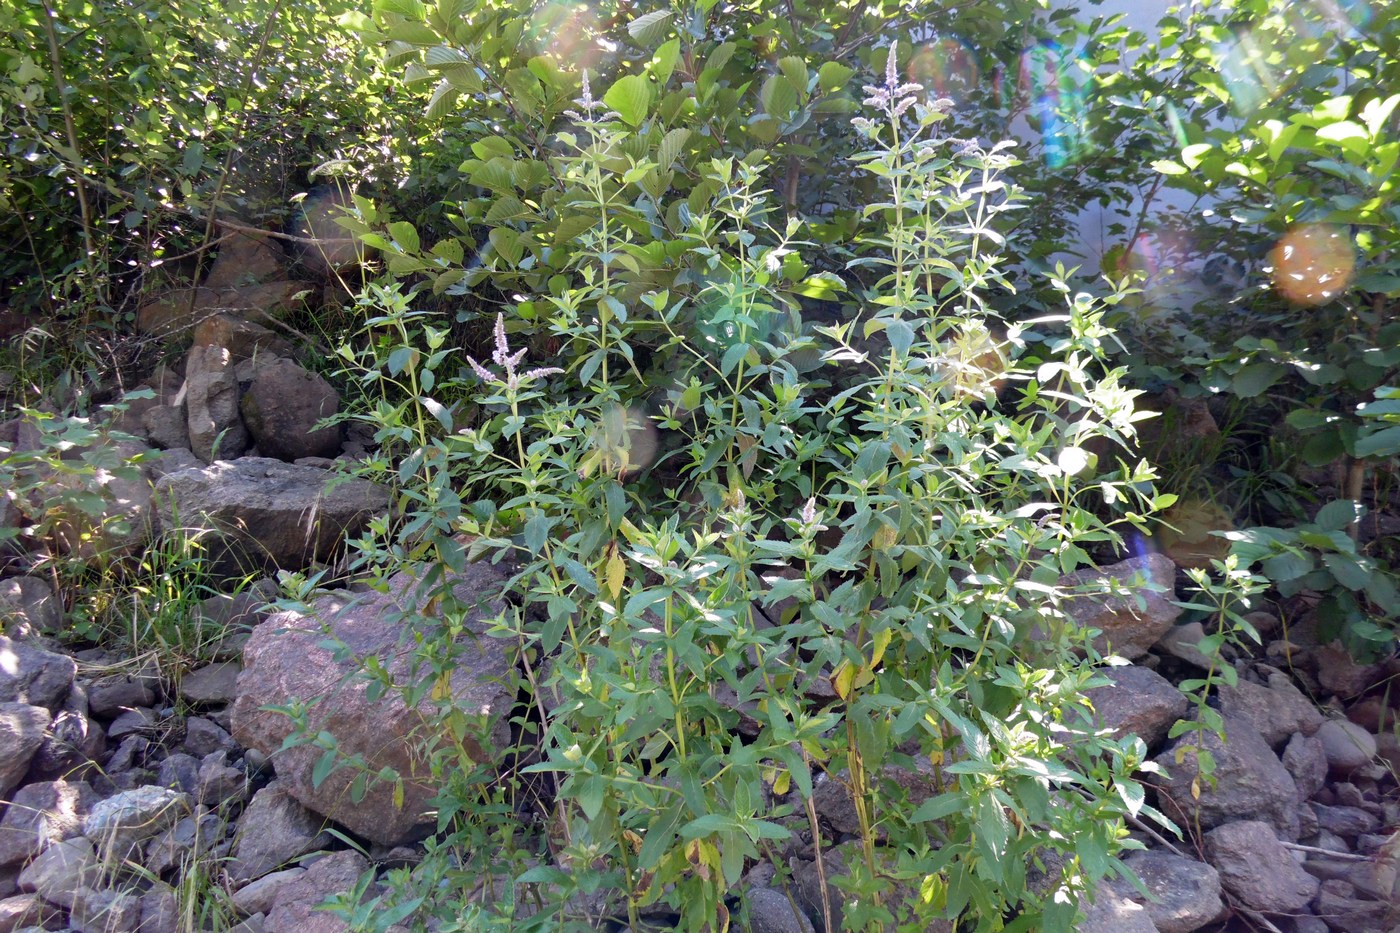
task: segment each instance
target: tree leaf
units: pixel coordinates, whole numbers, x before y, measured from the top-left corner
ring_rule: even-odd
[[[649,49],[659,44],[669,30],[669,21],[672,15],[671,10],[664,9],[653,11],[642,15],[632,20],[627,27],[629,33],[639,46]]]
[[[604,103],[619,115],[622,120],[633,127],[639,126],[647,116],[651,101],[651,85],[645,77],[638,75],[626,75],[616,81],[603,96]]]
[[[1283,376],[1286,370],[1282,365],[1270,362],[1248,364],[1235,374],[1232,384],[1232,391],[1241,398],[1257,397],[1274,384]]]

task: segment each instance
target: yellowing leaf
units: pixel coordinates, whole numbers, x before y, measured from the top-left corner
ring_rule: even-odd
[[[625,582],[626,574],[626,564],[617,549],[613,544],[610,548],[611,553],[605,571],[605,585],[612,599],[616,602]]]

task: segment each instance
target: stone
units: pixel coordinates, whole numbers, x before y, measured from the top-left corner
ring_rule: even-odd
[[[1380,828],[1380,819],[1364,809],[1350,806],[1328,806],[1312,802],[1311,806],[1316,815],[1320,829],[1352,840],[1361,835],[1374,832]]]
[[[189,449],[191,445],[189,433],[189,419],[188,412],[184,404],[156,405],[144,413],[142,420],[143,434],[152,445],[163,450]]]
[[[310,467],[301,467],[265,458],[246,458],[236,461],[215,463],[201,469],[180,471],[163,477],[156,486],[163,520],[174,523],[176,514],[185,526],[195,525],[217,531],[228,554],[217,558],[233,565],[237,577],[255,567],[302,571],[314,561],[330,560],[341,550],[345,538],[361,530],[370,518],[388,510],[389,491],[373,483]]]
[[[1200,644],[1206,636],[1202,623],[1198,621],[1171,627],[1155,645],[1156,649],[1203,670],[1218,669],[1222,662],[1218,653],[1210,656],[1201,650]]]
[[[1091,902],[1080,903],[1085,916],[1074,928],[1077,933],[1156,933],[1157,929],[1143,905],[1120,894],[1110,885],[1100,882],[1096,887]]]
[[[110,852],[120,855],[129,848],[161,833],[191,811],[192,803],[188,794],[158,786],[149,785],[119,793],[94,805],[84,821],[83,833],[103,849],[104,853]]]
[[[1322,788],[1327,778],[1328,768],[1326,755],[1322,740],[1315,735],[1305,736],[1297,732],[1289,741],[1282,755],[1282,762],[1294,779],[1301,800],[1308,800]]]
[[[341,434],[339,426],[317,427],[318,422],[339,413],[339,395],[325,379],[288,359],[274,359],[256,367],[253,378],[241,401],[241,410],[244,422],[262,455],[289,462],[305,457],[333,457],[340,452]]]
[[[187,469],[199,469],[203,467],[203,463],[188,448],[174,448],[157,452],[144,465],[147,474],[153,483],[157,483],[164,476]]]
[[[1325,722],[1317,732],[1317,736],[1321,740],[1329,768],[1336,773],[1347,774],[1370,763],[1377,755],[1377,745],[1375,737],[1350,721],[1334,719]]]
[[[232,701],[236,694],[236,684],[241,665],[235,662],[221,662],[202,667],[185,674],[179,681],[178,692],[181,697],[188,702],[198,704],[224,704]]]
[[[203,287],[177,289],[137,306],[136,329],[143,335],[177,338],[193,329],[200,321],[217,314],[232,313],[245,318],[268,318],[278,312],[294,307],[302,294],[307,291],[306,285],[299,282],[281,280],[249,285],[216,288]]]
[[[310,866],[305,873],[281,886],[264,921],[264,933],[349,933],[350,926],[343,920],[316,908],[327,896],[351,890],[370,865],[357,851],[341,851],[329,855]]]
[[[1266,686],[1240,680],[1233,686],[1222,684],[1219,688],[1220,712],[1251,722],[1272,747],[1278,747],[1294,733],[1314,734],[1322,724],[1323,717],[1313,704],[1284,676],[1279,682]]]
[[[1065,613],[1080,626],[1101,630],[1094,647],[1101,652],[1112,652],[1130,660],[1144,654],[1173,624],[1182,610],[1171,602],[1174,597],[1175,566],[1169,558],[1160,554],[1148,554],[1099,569],[1086,568],[1064,576],[1059,582],[1061,587],[1071,590],[1107,579],[1128,588],[1131,594],[1122,596],[1087,594],[1074,597],[1065,601]]]
[[[247,777],[243,771],[227,764],[222,753],[215,753],[200,764],[197,798],[200,804],[210,807],[218,807],[230,801],[239,802],[245,799],[249,791]]]
[[[34,892],[47,901],[71,909],[81,890],[96,883],[101,875],[102,867],[92,841],[81,836],[57,842],[45,849],[20,873],[19,884],[22,890]]]
[[[116,674],[88,683],[87,688],[90,713],[100,716],[115,716],[125,709],[151,706],[155,701],[155,694],[148,678],[123,674]]]
[[[749,914],[750,923],[747,929],[753,933],[816,933],[812,923],[802,911],[781,892],[769,888],[759,887],[750,889],[745,896]]]
[[[60,925],[62,913],[57,907],[49,904],[35,894],[23,894],[0,899],[0,933],[22,933],[29,930],[38,930],[42,931],[56,928]]]
[[[1112,887],[1120,896],[1140,903],[1160,933],[1191,933],[1216,919],[1224,911],[1219,873],[1208,864],[1163,850],[1133,852],[1123,860],[1125,865],[1136,874],[1156,900],[1144,898],[1135,886],[1125,880],[1116,881]]]
[[[173,753],[160,762],[157,771],[157,779],[160,786],[193,795],[198,791],[200,761],[189,754],[181,753]]]
[[[1207,857],[1219,873],[1222,884],[1249,907],[1268,913],[1290,913],[1303,910],[1318,892],[1319,882],[1302,868],[1291,856],[1269,824],[1258,820],[1241,820],[1211,829],[1204,838]]]
[[[89,718],[87,696],[81,684],[73,684],[45,733],[42,743],[31,760],[27,781],[53,780],[60,777],[79,778],[97,768],[95,763],[106,750],[106,737],[101,727]]]
[[[1148,668],[1130,664],[1101,668],[1098,672],[1113,681],[1111,685],[1089,689],[1084,695],[1094,707],[1093,723],[1096,729],[1110,729],[1115,739],[1130,735],[1139,735],[1150,750],[1165,739],[1172,724],[1186,715],[1190,706],[1190,700],[1166,679]]]
[[[1333,929],[1350,933],[1385,933],[1395,928],[1384,921],[1390,905],[1385,902],[1359,897],[1355,887],[1346,881],[1335,879],[1322,882],[1317,899],[1318,913],[1329,920]]]
[[[214,314],[202,319],[195,327],[193,341],[194,346],[217,346],[227,349],[235,363],[258,359],[273,359],[292,355],[293,349],[288,341],[263,325],[229,314]]]
[[[281,781],[275,781],[254,794],[240,821],[233,849],[233,858],[227,867],[230,879],[236,884],[258,878],[294,859],[329,844],[331,837],[324,830],[325,821],[306,808],[292,795]]]
[[[211,288],[247,286],[278,279],[283,276],[284,256],[271,237],[242,231],[231,231],[221,225],[218,253],[210,271],[203,284]]]
[[[79,892],[75,899],[70,912],[69,924],[74,933],[137,933],[143,915],[140,895],[121,891],[87,889]]]
[[[1316,675],[1319,684],[1325,689],[1347,699],[1359,695],[1379,683],[1384,676],[1384,666],[1380,664],[1364,664],[1356,662],[1346,648],[1339,642],[1335,642],[1317,647],[1311,652],[1317,667]]]
[[[182,745],[186,752],[201,759],[211,754],[221,751],[232,751],[237,747],[228,732],[212,720],[197,716],[191,716],[186,721],[185,737]]]
[[[234,892],[231,899],[234,907],[245,915],[265,914],[271,911],[278,892],[287,884],[301,877],[306,872],[305,868],[295,867],[264,875],[240,888]]]
[[[43,707],[51,711],[56,711],[71,687],[76,674],[76,663],[70,658],[0,635],[0,703],[18,702]]]
[[[185,401],[190,450],[204,462],[233,459],[242,455],[250,445],[250,439],[239,413],[239,387],[234,373],[232,357],[227,349],[213,345],[192,347],[187,359]]]
[[[148,707],[139,707],[131,709],[127,709],[118,714],[109,725],[107,731],[108,737],[113,740],[119,740],[131,735],[153,735],[158,731],[159,721],[156,711]]]
[[[371,701],[365,680],[348,676],[359,668],[358,658],[376,657],[396,684],[409,679],[411,660],[399,646],[413,620],[401,618],[413,599],[413,579],[406,571],[391,578],[389,594],[369,593],[345,606],[331,596],[317,602],[309,615],[278,613],[257,627],[247,645],[232,716],[233,736],[241,745],[270,755],[289,792],[305,805],[379,844],[394,845],[414,840],[433,825],[427,804],[439,789],[417,757],[415,736],[434,714],[435,705],[426,697],[417,707],[407,708],[397,690]],[[467,613],[462,623],[465,633],[449,684],[453,703],[482,717],[483,734],[466,736],[465,749],[476,761],[486,761],[509,744],[508,716],[515,702],[513,652],[507,642],[487,636],[485,621],[504,609],[496,594],[504,579],[502,571],[488,564],[470,564],[454,584],[454,593],[464,606],[482,605]],[[362,802],[351,803],[349,787],[356,773],[340,768],[313,787],[312,770],[323,751],[306,743],[281,749],[294,724],[289,718],[264,707],[285,704],[296,698],[322,698],[309,712],[310,732],[326,731],[335,737],[342,755],[362,755],[371,774],[389,766],[403,778],[402,806],[395,806],[392,782],[371,782]],[[343,642],[350,657],[339,661],[327,640]]]
[[[1209,729],[1199,734],[1201,746],[1215,759],[1215,786],[1204,780],[1199,780],[1199,799],[1193,799],[1192,784],[1198,777],[1196,755],[1190,750],[1198,740],[1196,732],[1186,733],[1172,741],[1155,761],[1168,776],[1155,776],[1153,780],[1166,815],[1179,825],[1193,825],[1197,818],[1205,830],[1235,820],[1265,820],[1277,828],[1282,838],[1296,841],[1300,831],[1298,790],[1294,780],[1255,728],[1248,722],[1232,717],[1224,717],[1225,742]],[[1186,746],[1188,750],[1180,764],[1176,764],[1176,749]]]
[[[211,813],[196,817],[184,817],[146,845],[144,863],[147,869],[156,875],[160,875],[182,864],[184,860],[205,858],[223,838],[226,823],[218,816]]]
[[[60,632],[63,624],[63,607],[51,584],[44,580],[29,575],[0,580],[0,630],[12,637],[31,637],[35,635],[51,635]]]
[[[80,835],[85,817],[98,798],[90,785],[81,781],[70,782],[59,780],[28,784],[16,791],[0,821],[0,866],[16,865],[26,861],[56,842]]]
[[[41,745],[46,731],[53,717],[50,711],[44,707],[15,702],[0,703],[0,800],[8,800],[10,792],[20,783],[28,770],[32,758]]]
[[[180,914],[178,898],[174,889],[169,885],[157,881],[152,887],[141,895],[140,933],[180,933]]]

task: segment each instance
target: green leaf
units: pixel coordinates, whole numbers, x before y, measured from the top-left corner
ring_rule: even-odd
[[[1232,391],[1241,398],[1255,398],[1276,383],[1286,372],[1285,366],[1270,362],[1248,364],[1235,374],[1232,384]]]
[[[672,14],[670,10],[661,9],[650,12],[635,18],[628,24],[627,30],[640,47],[649,49],[657,45],[665,36],[669,29],[669,24]]]
[[[389,223],[389,231],[393,241],[402,252],[409,253],[417,253],[420,248],[420,242],[418,234],[413,224],[405,221]]]
[[[1151,167],[1156,171],[1165,175],[1186,175],[1189,171],[1186,167],[1172,160],[1156,160],[1151,163]]]
[[[652,62],[651,70],[656,79],[659,86],[664,86],[674,71],[680,55],[680,38],[674,38],[664,43],[657,49]]]
[[[313,767],[311,776],[313,788],[318,788],[335,769],[337,758],[335,749],[327,749],[320,757]]]
[[[798,93],[787,78],[781,75],[772,75],[764,83],[758,97],[766,113],[780,120],[785,120],[791,116],[798,103]]]
[[[911,822],[915,823],[939,820],[965,809],[967,805],[967,799],[964,795],[957,793],[945,793],[924,801],[909,818]]]
[[[651,93],[650,84],[645,77],[638,75],[626,75],[614,83],[604,95],[603,100],[623,121],[634,127],[639,126],[647,116],[651,101]]]
[[[1400,455],[1400,425],[1394,425],[1360,436],[1355,444],[1355,456],[1362,458],[1378,457],[1382,458]]]
[[[852,69],[839,62],[831,61],[823,64],[818,71],[818,85],[824,93],[830,94],[841,90],[854,73]]]
[[[1348,589],[1354,591],[1360,591],[1366,588],[1371,578],[1371,572],[1352,556],[1340,553],[1327,553],[1322,555],[1323,563],[1332,573],[1336,580]]]
[[[1361,511],[1356,503],[1348,499],[1334,501],[1323,507],[1318,513],[1314,523],[1326,531],[1340,531],[1351,525],[1360,515]]]
[[[439,119],[448,113],[461,92],[450,80],[444,79],[438,85],[430,98],[425,110],[425,118],[431,121]]]

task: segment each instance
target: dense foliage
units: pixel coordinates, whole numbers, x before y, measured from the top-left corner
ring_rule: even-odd
[[[1166,481],[1223,549],[1194,574],[1197,613],[1217,643],[1250,631],[1238,613],[1268,580],[1281,600],[1304,596],[1358,654],[1394,643],[1394,538],[1363,534],[1359,518],[1395,495],[1399,423],[1395,180],[1400,24],[1225,0],[1167,17],[1155,39],[1032,0],[985,4],[812,0],[549,4],[511,0],[165,3],[14,3],[0,10],[0,236],[0,299],[52,330],[73,321],[120,336],[143,296],[194,279],[221,217],[288,232],[301,200],[330,178],[353,193],[339,224],[378,257],[341,281],[353,296],[314,321],[378,449],[362,471],[394,489],[396,509],[355,544],[361,579],[419,569],[422,611],[412,620],[422,679],[378,686],[439,707],[424,750],[446,786],[428,859],[376,899],[352,891],[339,906],[366,930],[433,917],[441,930],[639,928],[659,914],[692,931],[742,926],[745,870],[788,852],[815,855],[831,930],[1071,929],[1082,898],[1119,867],[1126,818],[1145,817],[1142,742],[1095,734],[1084,701],[1103,647],[1068,618],[1067,602],[1095,588],[1065,575],[1130,554],[1171,506],[1135,438],[1142,389],[1208,397],[1230,436],[1208,457],[1162,458]],[[445,695],[465,617],[450,575],[477,558],[509,566],[511,606],[491,631],[519,648],[522,698],[512,748],[485,762],[465,752],[481,723]],[[99,444],[80,393],[61,415],[29,408],[46,427],[41,449],[0,461],[0,476],[31,492],[52,464],[68,462],[75,509],[98,512],[84,482],[115,465],[68,449]],[[1088,283],[1061,263],[1087,248],[1068,231],[1090,204],[1111,208],[1104,282]],[[849,801],[858,830],[833,839],[815,809],[819,785]],[[65,527],[61,496],[29,516],[30,536],[52,538]],[[1190,731],[1217,727],[1208,673]],[[294,596],[339,580],[329,570],[283,581]],[[1336,468],[1311,497],[1301,466]],[[1182,297],[1181,269],[1217,286]],[[1257,440],[1281,423],[1293,432],[1280,446]]]

